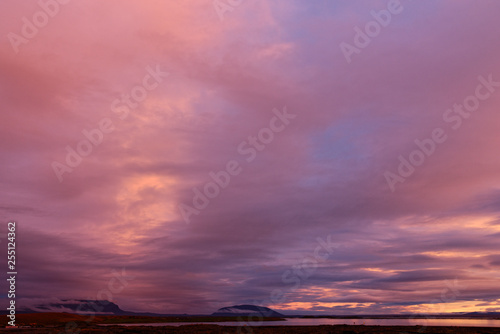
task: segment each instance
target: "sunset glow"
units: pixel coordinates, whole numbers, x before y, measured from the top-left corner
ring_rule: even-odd
[[[6,248],[6,222],[17,221],[18,307],[32,307],[56,300],[109,298],[124,310],[143,312],[209,314],[225,306],[246,304],[259,305],[290,313],[351,315],[474,312],[500,312],[500,38],[499,1],[398,1],[248,0],[221,11],[212,0],[145,1],[68,1],[32,31],[26,26],[42,8],[38,1],[1,1],[0,97],[2,102],[0,129],[1,245]],[[124,290],[104,296],[113,272],[124,270],[131,277]]]

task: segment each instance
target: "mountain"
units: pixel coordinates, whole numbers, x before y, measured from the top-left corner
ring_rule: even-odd
[[[116,315],[139,316],[184,316],[187,314],[164,314],[131,312],[123,310],[115,303],[104,300],[83,300],[74,299],[70,300],[60,300],[57,302],[53,302],[26,307],[18,310],[18,313],[45,313],[49,312],[54,313],[68,313],[84,315]],[[0,311],[0,314],[6,314],[8,313]]]
[[[60,312],[84,314],[107,315],[126,315],[130,313],[120,309],[119,306],[111,302],[103,300],[60,300],[62,301],[36,305],[29,308],[19,310],[24,313],[51,312]]]
[[[285,316],[273,310],[266,307],[250,305],[238,305],[234,306],[221,308],[219,310],[212,314],[212,316],[240,316],[244,317],[251,316],[274,317],[283,317]]]
[[[465,316],[472,317],[498,317],[500,316],[500,312],[471,312],[469,313],[462,314]]]
[[[90,300],[72,299],[70,300],[59,300],[37,304],[31,306],[18,309],[18,314],[29,313],[67,313],[83,315],[108,315],[131,316],[189,316],[186,314],[164,314],[131,312],[123,310],[115,303],[105,300]],[[237,306],[225,307],[220,309],[216,312],[211,316],[251,316],[274,317],[284,317],[284,315],[265,307],[250,305],[235,305]],[[8,311],[0,311],[0,314],[7,314]]]

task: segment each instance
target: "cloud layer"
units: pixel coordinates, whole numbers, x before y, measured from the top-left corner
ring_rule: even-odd
[[[4,37],[0,55],[0,94],[2,102],[0,137],[1,221],[18,221],[19,298],[27,304],[45,299],[97,299],[100,291],[107,289],[113,270],[125,270],[132,278],[124,289],[110,296],[123,310],[170,313],[209,313],[228,305],[260,302],[276,309],[343,314],[354,313],[499,311],[500,169],[498,146],[500,90],[498,1],[399,1],[399,11],[376,32],[365,30],[396,1],[373,1],[363,4],[323,1],[255,1],[215,8],[212,1],[152,1],[61,2],[48,1],[1,2],[0,10],[8,15],[0,23]],[[414,141],[427,142],[438,128],[446,138],[427,155]],[[338,245],[325,259],[314,258],[319,239]],[[347,58],[340,45],[344,42],[358,49]],[[369,43],[360,48],[360,30]],[[211,172],[221,175],[217,187]],[[273,292],[282,291],[281,298],[272,298]],[[387,173],[397,177],[388,182]]]

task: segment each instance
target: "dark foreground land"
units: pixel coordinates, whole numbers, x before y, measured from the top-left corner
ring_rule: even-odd
[[[496,328],[451,327],[429,327],[425,328],[420,326],[373,326],[339,325],[303,326],[268,326],[247,328],[230,327],[214,325],[185,325],[178,327],[169,326],[159,327],[140,326],[134,327],[112,326],[101,328],[86,328],[76,329],[71,332],[65,332],[64,328],[0,329],[0,333],[13,333],[50,334],[69,333],[94,334],[102,334],[121,333],[125,334],[142,333],[151,333],[158,334],[163,333],[202,334],[234,334],[238,333],[251,334],[305,334],[309,333],[328,334],[403,334],[449,334],[453,333],[464,334],[481,334],[500,333],[500,329]]]
[[[113,324],[130,322],[154,322],[151,317],[109,316],[90,317],[66,313],[39,313],[35,314],[19,314],[16,318],[16,325],[30,326],[32,328],[0,328],[0,334],[7,333],[54,334],[105,334],[118,333],[122,334],[145,333],[161,334],[159,333],[206,334],[301,334],[311,333],[328,334],[439,334],[449,334],[453,333],[464,334],[483,334],[500,333],[500,328],[454,327],[392,326],[337,325],[305,326],[273,326],[272,321],[261,327],[235,327],[202,324],[198,325],[166,326],[118,326]],[[207,321],[205,317],[166,317],[164,318],[155,318],[158,322]],[[7,320],[4,314],[0,319],[0,326],[7,326]],[[235,320],[219,317],[213,317],[213,321]],[[108,326],[98,326],[104,323],[112,324]]]

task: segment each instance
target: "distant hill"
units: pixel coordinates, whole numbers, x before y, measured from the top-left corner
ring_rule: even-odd
[[[129,313],[119,308],[118,304],[104,300],[63,300],[60,302],[37,305],[31,308],[26,308],[21,310],[26,313],[43,312],[60,312],[84,314],[109,315],[126,315]]]
[[[30,306],[18,310],[18,313],[48,313],[46,312],[59,313],[63,312],[83,315],[87,314],[104,315],[126,315],[130,313],[121,309],[115,303],[104,300],[79,300],[77,299],[73,300],[61,300],[58,302],[54,302]]]
[[[274,317],[284,317],[284,315],[277,312],[269,308],[260,306],[248,305],[235,305],[237,306],[225,307],[220,309],[211,315],[214,316],[244,316],[242,317],[251,316]]]
[[[61,300],[58,302],[54,302],[36,305],[29,307],[22,308],[17,311],[18,314],[37,313],[66,313],[84,315],[111,315],[142,316],[184,316],[187,314],[168,314],[142,313],[132,312],[123,310],[115,303],[104,300],[80,300],[76,299],[74,300]],[[0,311],[0,314],[7,314],[8,311]]]
[[[70,300],[60,300],[56,302],[52,302],[35,305],[18,309],[17,314],[40,313],[69,313],[69,314],[105,316],[105,315],[116,316],[150,316],[154,317],[175,316],[187,316],[187,314],[165,314],[132,312],[123,310],[115,303],[104,300],[89,300],[74,299]],[[266,307],[250,305],[235,305],[237,306],[225,307],[220,309],[211,315],[220,317],[249,316],[276,317],[285,317],[284,315]],[[8,311],[0,311],[0,314],[7,314]]]
[[[500,317],[500,312],[472,312],[468,313],[465,313],[464,316],[477,317]]]

